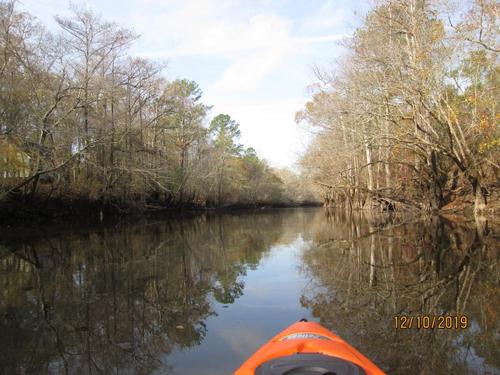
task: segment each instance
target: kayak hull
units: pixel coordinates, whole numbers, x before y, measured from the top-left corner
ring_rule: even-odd
[[[254,353],[233,375],[255,375],[258,368],[262,365],[278,358],[291,356],[295,355],[316,354],[329,357],[336,360],[342,360],[362,369],[368,375],[381,375],[385,373],[362,354],[344,340],[319,324],[312,322],[305,322],[301,321],[293,324],[273,338]]]

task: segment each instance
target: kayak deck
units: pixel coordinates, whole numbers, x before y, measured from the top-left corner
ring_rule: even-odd
[[[275,375],[310,374],[335,375],[352,374],[381,375],[385,373],[358,351],[344,340],[317,323],[301,321],[293,324],[270,340],[259,349],[236,371],[234,375]]]

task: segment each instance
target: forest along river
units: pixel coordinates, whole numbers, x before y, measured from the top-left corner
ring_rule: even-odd
[[[420,220],[396,216],[353,214],[317,208],[266,210],[219,215],[205,214],[183,219],[144,220],[96,227],[92,229],[51,227],[21,231],[3,228],[0,239],[0,374],[112,373],[163,374],[230,374],[263,343],[285,327],[303,317],[318,321],[342,336],[389,373],[405,374],[468,373],[500,373],[499,332],[499,305],[498,228],[484,223],[467,223],[435,218]],[[397,313],[411,316],[458,315],[468,317],[468,329],[396,329],[394,317]]]

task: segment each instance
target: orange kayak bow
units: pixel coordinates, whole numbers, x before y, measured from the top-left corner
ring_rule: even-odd
[[[302,320],[293,324],[273,338],[254,353],[233,375],[330,375],[334,374],[341,375],[347,374],[358,375],[384,375],[383,371],[358,351],[341,338],[317,323]]]

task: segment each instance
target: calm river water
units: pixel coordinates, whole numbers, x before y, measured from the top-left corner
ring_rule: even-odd
[[[126,222],[83,228],[78,225],[17,230],[2,228],[0,241],[0,374],[230,374],[262,344],[279,331],[301,318],[319,321],[346,339],[387,372],[397,374],[500,374],[500,321],[498,316],[500,303],[499,229],[485,223],[476,224],[435,218],[418,220],[405,217],[371,216],[312,208],[200,215],[181,219],[130,219]],[[422,316],[450,315],[468,317],[467,329],[396,329],[395,315]]]

